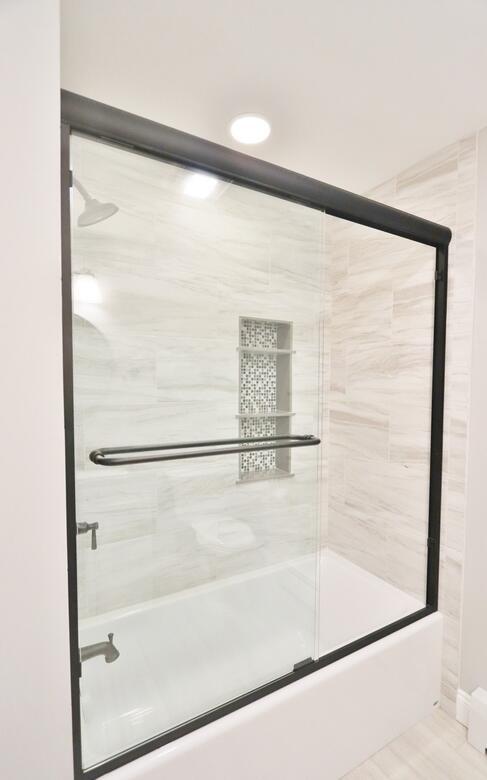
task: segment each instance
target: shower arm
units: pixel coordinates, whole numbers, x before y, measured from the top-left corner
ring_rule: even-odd
[[[86,189],[77,178],[73,176],[73,184],[74,186],[78,191],[86,203],[92,200],[92,198],[88,191]]]
[[[312,435],[279,434],[272,436],[211,440],[176,443],[172,444],[130,446],[126,447],[100,448],[92,451],[89,456],[90,460],[97,465],[109,466],[130,465],[188,459],[202,457],[233,454],[238,454],[276,449],[315,446],[320,444],[320,439]],[[168,450],[189,450],[189,451],[167,453]],[[154,453],[147,455],[136,455],[136,453]],[[165,451],[167,454],[157,454]],[[123,457],[108,457],[106,456],[119,456]],[[194,449],[199,447],[203,449]]]

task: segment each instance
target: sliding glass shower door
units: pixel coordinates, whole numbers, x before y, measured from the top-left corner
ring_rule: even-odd
[[[317,583],[319,536],[320,405],[323,313],[326,307],[321,212],[91,139],[71,137],[71,165],[74,175],[71,208],[76,509],[82,753],[85,769],[158,735],[173,729],[286,674],[317,656]]]

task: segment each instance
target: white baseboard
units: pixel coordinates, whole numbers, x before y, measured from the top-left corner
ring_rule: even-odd
[[[457,721],[463,725],[468,728],[469,722],[470,700],[470,696],[471,695],[460,689],[457,691],[456,706],[456,717]]]

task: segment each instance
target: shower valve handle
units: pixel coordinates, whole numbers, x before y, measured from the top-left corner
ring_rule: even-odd
[[[89,523],[85,522],[77,523],[77,534],[85,534],[91,531],[91,549],[96,551],[97,547],[97,538],[96,533],[99,527],[98,522]]]

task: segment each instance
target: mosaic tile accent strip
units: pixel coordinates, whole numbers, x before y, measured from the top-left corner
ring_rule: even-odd
[[[276,435],[278,430],[276,418],[271,416],[278,410],[281,389],[277,385],[279,359],[283,359],[282,354],[274,353],[270,350],[276,350],[283,336],[289,341],[290,323],[245,318],[241,318],[240,323],[239,343],[240,349],[240,367],[239,410],[242,415],[255,415],[255,417],[240,419],[240,437],[260,437]],[[274,472],[278,469],[282,471],[282,456],[278,458],[275,450],[263,451],[239,455],[240,478],[262,477],[264,472]],[[286,421],[281,418],[279,432],[286,430]],[[286,409],[290,400],[286,396]]]
[[[276,450],[268,450],[261,452],[252,452],[240,455],[240,469],[241,475],[245,475],[251,472],[260,472],[272,470],[276,468]],[[253,418],[240,421],[240,437],[267,436],[276,434],[276,418]]]
[[[267,413],[276,411],[277,395],[277,362],[276,355],[262,353],[240,352],[240,413],[251,414]]]
[[[277,348],[277,323],[269,321],[263,321],[248,319],[242,319],[240,323],[240,345],[244,347],[248,347],[269,349],[273,349]]]

